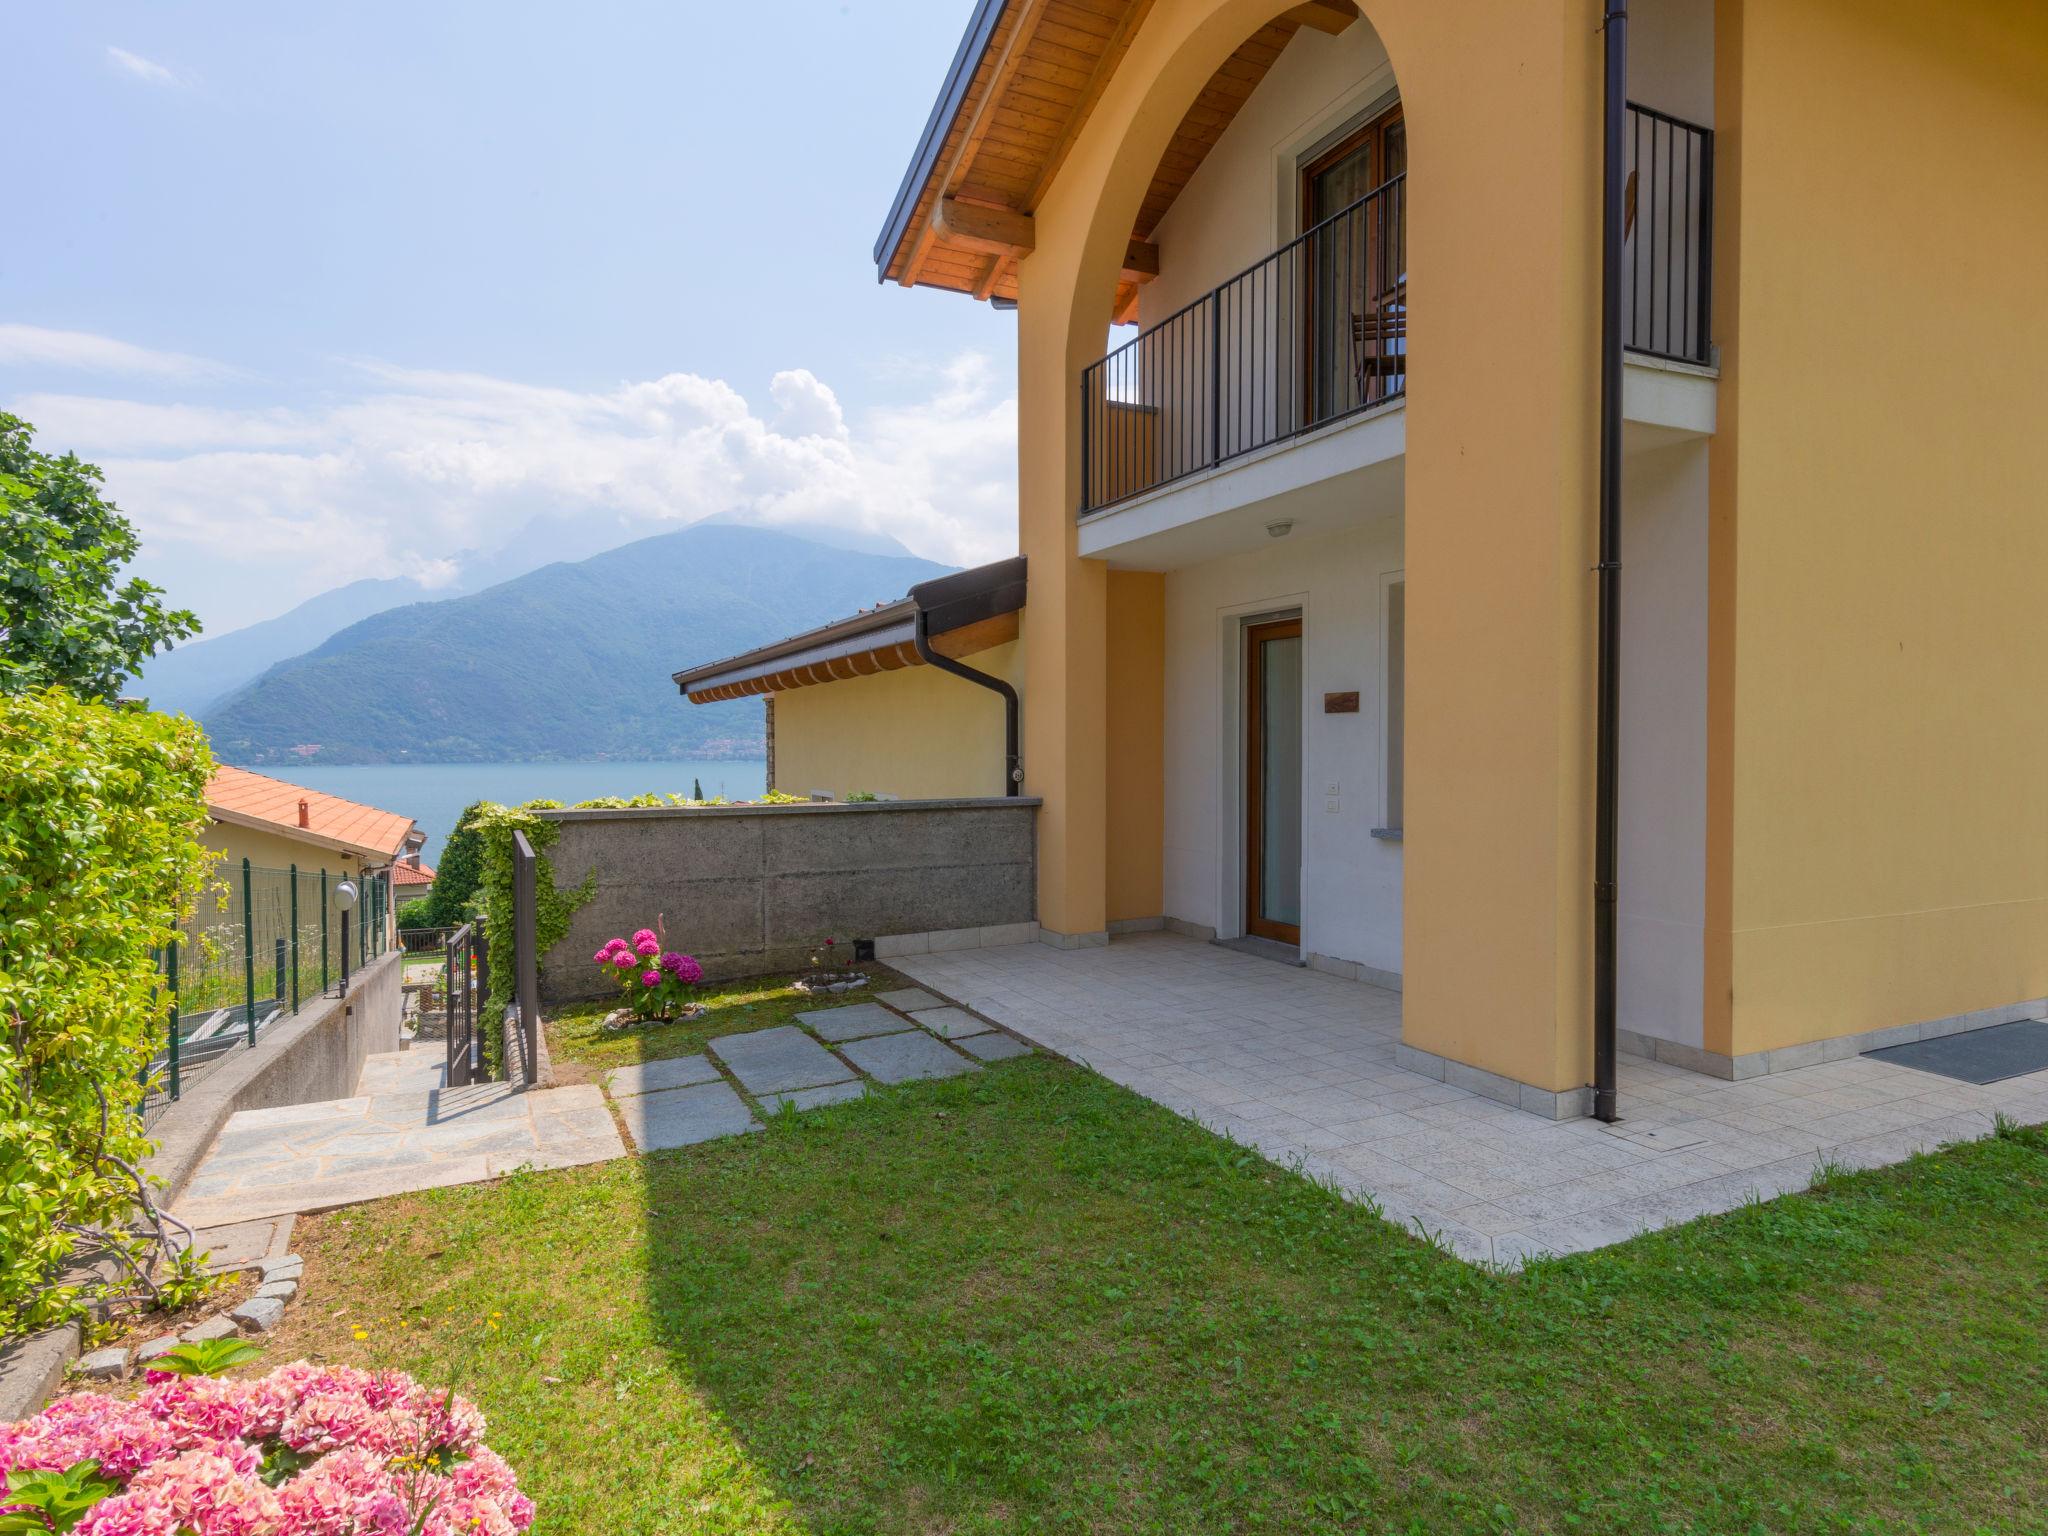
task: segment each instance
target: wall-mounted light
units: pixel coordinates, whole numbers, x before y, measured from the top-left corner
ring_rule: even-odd
[[[1294,525],[1292,520],[1286,519],[1277,519],[1266,524],[1266,530],[1270,538],[1278,539],[1285,537],[1291,532]]]

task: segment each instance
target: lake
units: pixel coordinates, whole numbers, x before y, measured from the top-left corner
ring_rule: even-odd
[[[752,798],[765,791],[766,765],[763,761],[675,761],[651,762],[612,761],[463,764],[410,764],[286,767],[274,774],[305,786],[413,818],[428,836],[421,858],[430,866],[437,862],[440,848],[467,804],[484,799],[510,805],[542,797],[568,804],[594,798],[652,793],[691,795],[693,781],[700,781],[705,797]]]

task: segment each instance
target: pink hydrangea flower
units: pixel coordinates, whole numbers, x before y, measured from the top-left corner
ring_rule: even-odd
[[[702,979],[702,967],[692,956],[678,952],[670,952],[662,955],[661,967],[678,981],[688,985],[694,985]]]
[[[658,947],[658,937],[651,928],[642,928],[633,934],[633,941],[636,946],[649,942],[656,942]]]
[[[302,1532],[356,1532],[366,1536],[401,1536],[410,1526],[406,1504],[382,1458],[360,1448],[344,1448],[326,1456],[279,1489],[278,1497],[285,1519]]]
[[[657,970],[649,970],[642,973],[640,979],[643,986],[651,988],[659,984],[661,980],[661,973]]]
[[[297,1363],[244,1382],[152,1374],[149,1386],[131,1403],[84,1393],[62,1399],[32,1421],[0,1426],[0,1471],[60,1469],[91,1459],[121,1488],[84,1513],[75,1536],[496,1536],[518,1536],[533,1523],[534,1506],[518,1491],[510,1468],[483,1445],[484,1420],[473,1404],[449,1392],[430,1389],[405,1374]],[[278,1440],[313,1459],[271,1488],[261,1480],[262,1446]],[[460,1457],[442,1471],[428,1470],[442,1452]]]
[[[635,948],[642,957],[654,957],[660,953],[660,942],[651,935],[636,942]]]

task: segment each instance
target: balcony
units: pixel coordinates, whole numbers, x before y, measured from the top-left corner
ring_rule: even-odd
[[[1399,174],[1085,368],[1082,377],[1082,517],[1105,511],[1389,405],[1405,396],[1408,384],[1409,317],[1405,175]],[[1711,365],[1712,131],[1648,108],[1629,107],[1623,303],[1625,347],[1646,359],[1692,372]],[[1383,458],[1403,451],[1404,435],[1392,434],[1360,451]],[[1357,467],[1342,455],[1330,455],[1332,466]]]

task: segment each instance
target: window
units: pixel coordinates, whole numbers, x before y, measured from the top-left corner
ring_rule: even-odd
[[[1384,584],[1385,644],[1383,759],[1384,797],[1382,831],[1398,833],[1404,827],[1405,656],[1405,581],[1395,577]]]

